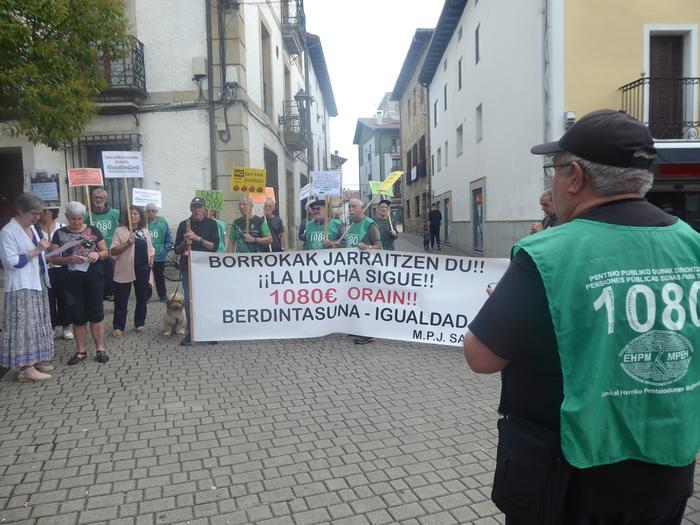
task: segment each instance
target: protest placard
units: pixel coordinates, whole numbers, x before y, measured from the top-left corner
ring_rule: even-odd
[[[69,187],[90,186],[102,186],[102,171],[98,168],[74,168],[68,170]]]
[[[487,284],[499,281],[508,264],[508,259],[490,259],[382,251],[345,250],[247,254],[215,254],[192,251],[192,301],[196,312],[194,332],[198,340],[278,339],[316,337],[336,332],[447,345],[460,345],[468,324],[486,300]]]
[[[102,151],[104,174],[105,179],[120,178],[144,178],[142,155],[140,151]]]
[[[388,177],[379,185],[378,189],[378,193],[382,193],[391,190],[394,184],[403,176],[404,172],[402,171],[395,171],[390,173]]]
[[[31,169],[24,172],[24,191],[33,193],[44,201],[46,207],[60,207],[60,175],[57,169]]]
[[[369,181],[371,192],[373,196],[379,195],[383,195],[393,197],[393,185],[389,190],[385,190],[381,191],[380,188],[382,182],[378,181]]]
[[[311,178],[315,195],[334,196],[338,196],[342,194],[342,173],[339,171],[311,171]]]
[[[253,194],[263,194],[266,186],[266,169],[244,168],[232,168],[231,189],[232,192],[239,192]]]
[[[267,199],[271,199],[274,203],[276,201],[275,195],[273,187],[265,187],[265,194],[250,194],[251,200],[256,204],[264,204]]]
[[[224,192],[221,190],[196,190],[195,195],[200,198],[204,199],[204,207],[211,211],[222,211],[224,208]]]
[[[155,204],[158,208],[162,208],[162,193],[158,190],[154,190],[138,188],[132,188],[132,204],[136,206],[146,206],[151,203]]]
[[[299,200],[301,201],[309,197],[311,193],[311,184],[306,184],[300,189]]]

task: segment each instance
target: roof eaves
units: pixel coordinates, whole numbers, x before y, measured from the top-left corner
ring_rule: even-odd
[[[433,29],[418,28],[415,33],[393,90],[390,100],[397,101],[401,99],[424,50],[428,44],[433,33]]]
[[[468,0],[446,0],[428,48],[418,79],[421,85],[427,86],[432,80],[446,48],[457,26]]]
[[[322,93],[323,93],[324,99],[329,116],[336,117],[338,113],[327,66],[324,55],[320,37],[317,35],[306,32],[307,46],[312,65]]]

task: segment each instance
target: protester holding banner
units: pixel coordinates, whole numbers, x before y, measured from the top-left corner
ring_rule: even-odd
[[[69,366],[80,363],[87,357],[86,348],[86,324],[90,322],[90,330],[96,349],[96,362],[105,363],[110,360],[104,349],[104,323],[103,292],[104,280],[103,261],[110,257],[102,234],[96,226],[89,226],[84,223],[86,211],[86,206],[76,200],[66,204],[64,212],[69,225],[56,231],[53,235],[51,249],[53,251],[69,243],[74,244],[63,252],[52,257],[51,262],[55,264],[65,266],[67,270],[66,289],[66,300],[73,325],[77,349],[75,354],[68,362]]]
[[[147,219],[143,208],[131,205],[130,210],[130,222],[125,215],[122,219],[121,225],[114,233],[110,251],[115,260],[114,269],[114,290],[115,294],[112,337],[120,337],[125,329],[128,305],[132,282],[134,286],[136,301],[134,316],[134,325],[136,332],[144,333],[147,310],[148,293],[150,276],[155,254],[150,232],[147,227]],[[131,225],[132,231],[128,230]]]
[[[272,236],[271,249],[272,252],[281,252],[285,251],[286,245],[285,232],[285,228],[282,220],[279,216],[274,214],[276,207],[275,201],[269,198],[265,201],[264,208],[264,213],[267,224]]]
[[[502,372],[498,450],[492,499],[506,515],[506,523],[645,524],[681,524],[688,497],[692,494],[695,463],[700,443],[700,361],[697,356],[698,326],[697,302],[700,237],[688,224],[656,208],[643,198],[653,183],[654,142],[648,128],[623,112],[602,109],[581,117],[557,142],[532,147],[533,154],[552,155],[543,168],[552,181],[554,202],[561,225],[522,239],[514,248],[510,266],[470,326],[463,343],[468,365],[477,373]]]
[[[70,328],[70,319],[65,297],[66,271],[64,267],[49,263],[49,267],[48,272],[51,286],[48,291],[49,305],[54,338],[62,337],[65,341],[74,339],[74,335]],[[59,229],[66,225],[57,221],[58,209],[52,208],[45,208],[40,223],[35,226],[40,232],[42,238],[50,243],[54,233]]]
[[[350,225],[346,234],[347,247],[356,247],[362,250],[369,249],[381,249],[381,240],[379,230],[375,222],[370,218],[364,215],[363,202],[359,199],[354,198],[349,201],[348,210],[350,221]]]
[[[155,251],[155,256],[152,269],[153,279],[155,283],[157,293],[160,301],[163,302],[167,300],[167,292],[164,274],[164,270],[166,255],[173,247],[173,240],[169,225],[165,219],[158,215],[158,206],[154,203],[149,203],[146,207],[146,211],[148,223],[148,229],[151,235],[152,244]],[[153,289],[149,289],[149,300]]]
[[[0,257],[4,270],[5,297],[4,302],[4,322],[2,336],[0,340],[0,366],[10,368],[21,367],[18,381],[38,381],[50,379],[51,375],[45,373],[54,369],[49,363],[54,357],[54,345],[51,329],[47,290],[50,284],[44,252],[49,245],[47,241],[41,238],[33,227],[40,219],[43,206],[43,200],[30,193],[24,193],[17,199],[17,213],[0,232]]]
[[[180,256],[180,265],[182,273],[182,281],[188,327],[185,335],[181,341],[181,346],[189,346],[192,342],[190,328],[191,318],[188,261],[188,249],[195,251],[216,252],[219,245],[219,231],[216,221],[207,217],[204,205],[204,199],[195,196],[190,203],[191,216],[179,224],[176,235],[174,251]]]
[[[304,250],[316,250],[335,247],[344,247],[346,242],[342,239],[344,231],[344,224],[339,220],[326,218],[325,199],[316,199],[310,203],[310,209],[313,215],[314,219],[306,223],[305,236]],[[325,224],[328,219],[328,239],[325,238]]]
[[[253,211],[253,202],[249,196],[243,196],[239,201],[239,208],[242,216],[235,220],[232,224],[229,236],[229,241],[228,251],[234,253],[269,252],[272,239],[272,235],[265,219],[262,217],[252,215]]]
[[[387,250],[394,250],[394,240],[398,237],[398,233],[395,228],[391,220],[390,209],[391,201],[387,199],[381,199],[376,209],[377,213],[375,220],[380,233],[382,249]]]
[[[91,212],[92,222],[90,222],[90,218],[87,214],[85,217],[86,224],[95,226],[101,233],[107,247],[111,246],[112,236],[120,224],[120,210],[108,207],[107,192],[102,188],[96,188],[92,193],[92,207]],[[111,257],[107,257],[103,262],[104,281],[103,290],[105,300],[112,300],[114,295],[113,286],[113,261]]]

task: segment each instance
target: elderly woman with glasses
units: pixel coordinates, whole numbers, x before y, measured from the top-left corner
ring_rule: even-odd
[[[96,349],[96,362],[105,363],[110,360],[104,349],[104,324],[103,291],[104,282],[102,261],[110,255],[100,230],[94,226],[87,226],[84,222],[86,208],[82,203],[73,201],[66,204],[65,213],[68,225],[56,231],[52,239],[52,250],[69,245],[68,249],[50,259],[52,263],[65,266],[67,270],[66,285],[66,300],[73,324],[77,350],[68,362],[69,365],[79,364],[87,357],[86,348],[86,324],[90,322],[90,329]]]
[[[48,363],[54,357],[54,349],[47,290],[50,284],[44,252],[49,245],[48,241],[42,239],[34,226],[40,221],[44,201],[32,194],[22,194],[17,201],[17,214],[0,232],[0,257],[5,273],[4,329],[0,341],[0,366],[9,368],[22,367],[18,377],[19,382],[48,380],[52,376],[46,373],[55,368]]]

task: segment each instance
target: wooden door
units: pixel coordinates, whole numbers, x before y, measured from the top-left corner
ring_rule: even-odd
[[[649,126],[653,136],[660,139],[682,138],[683,132],[683,86],[682,82],[683,70],[683,36],[675,35],[667,36],[651,36],[650,47],[650,83]]]

